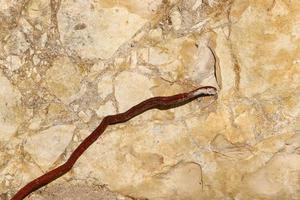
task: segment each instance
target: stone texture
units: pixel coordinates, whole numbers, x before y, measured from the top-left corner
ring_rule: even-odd
[[[116,109],[111,101],[106,102],[104,105],[100,105],[98,109],[96,111],[97,116],[100,117],[106,117],[104,116],[109,115],[116,114]]]
[[[53,164],[65,150],[68,145],[72,139],[73,133],[75,126],[71,125],[57,125],[45,130],[30,137],[27,140],[24,147],[25,149],[33,158],[38,164],[38,165],[44,169],[47,169],[53,165]]]
[[[81,84],[80,83],[82,78],[79,69],[69,58],[65,57],[60,57],[62,58],[57,58],[54,62],[52,67],[47,71],[46,77],[47,85],[49,89],[54,95],[60,99],[65,103],[69,103],[78,98],[78,95],[81,88]]]
[[[24,110],[20,105],[21,96],[20,92],[16,89],[2,73],[0,73],[0,84],[2,89],[0,91],[0,136],[1,140],[8,140],[16,133],[18,128],[22,122],[24,118],[24,113],[23,115]]]
[[[153,85],[152,81],[150,80],[145,76],[130,72],[123,72],[117,76],[115,82],[115,95],[119,105],[119,109],[120,113],[125,111],[131,107],[147,98],[153,97],[150,90]]]
[[[107,59],[111,57],[119,47],[133,36],[137,30],[143,26],[146,20],[130,12],[124,7],[115,6],[108,8],[101,7],[101,3],[97,1],[85,1],[81,0],[76,2],[62,1],[61,7],[58,13],[58,23],[61,33],[61,38],[64,45],[72,50],[77,52],[80,56],[87,58],[98,58]]]
[[[151,110],[125,123],[112,126],[82,155],[71,171],[44,188],[32,194],[28,199],[149,199],[153,200],[174,199],[238,199],[242,200],[259,199],[300,199],[300,48],[300,2],[296,0],[268,0],[264,1],[244,0],[128,0],[124,1],[98,0],[57,1],[41,0],[16,1],[0,0],[0,198],[9,200],[17,190],[36,177],[65,161],[82,140],[95,129],[104,116],[125,111],[139,102],[151,97],[169,95],[193,89],[201,85],[211,85],[218,88],[218,98],[209,97],[194,101],[180,107],[167,110]]]
[[[105,99],[108,95],[113,93],[113,76],[112,76],[108,74],[104,76],[101,80],[101,81],[98,82],[98,92],[99,96],[103,99]]]
[[[63,196],[65,200],[80,200],[84,198],[86,199],[93,200],[129,200],[125,197],[120,195],[117,195],[105,188],[100,186],[92,186],[77,184],[78,185],[74,184],[70,185],[56,185],[45,190],[42,195],[36,194],[33,195],[27,199],[32,200],[46,200],[59,199]],[[80,195],[77,194],[82,194]]]

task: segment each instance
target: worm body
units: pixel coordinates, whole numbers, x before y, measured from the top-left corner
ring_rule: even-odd
[[[65,174],[71,169],[78,159],[84,152],[91,145],[98,139],[109,125],[125,122],[142,113],[148,110],[156,108],[159,109],[166,109],[179,106],[187,103],[199,97],[204,96],[212,96],[217,94],[216,88],[209,86],[201,87],[195,90],[185,93],[181,93],[176,95],[170,96],[166,96],[154,97],[146,100],[134,106],[125,112],[114,115],[109,115],[103,118],[103,119],[99,126],[87,137],[83,140],[80,144],[73,152],[65,163],[37,178],[27,184],[22,188],[13,196],[11,200],[22,200],[32,192],[44,186]]]

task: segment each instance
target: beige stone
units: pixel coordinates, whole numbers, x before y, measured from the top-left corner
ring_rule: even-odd
[[[144,24],[146,20],[137,15],[131,13],[125,8],[120,6],[109,8],[104,8],[99,4],[89,0],[90,1],[81,1],[75,2],[63,1],[58,14],[58,21],[61,34],[61,38],[64,45],[72,50],[77,52],[80,56],[87,58],[98,58],[107,59],[111,57],[121,45],[131,38]],[[80,16],[76,14],[80,12]]]
[[[1,5],[1,12],[5,14],[3,15],[9,16],[10,14],[10,9],[14,8],[14,7],[18,6],[18,2],[16,1],[5,0],[2,0],[0,1]]]
[[[169,167],[169,169],[164,173],[158,174],[154,177],[148,181],[145,181],[142,185],[137,187],[139,189],[135,195],[142,198],[146,196],[150,199],[166,199],[170,198],[175,199],[198,199],[203,197],[202,186],[203,188],[202,171],[201,167],[195,163],[186,163],[182,162],[174,166]]]
[[[78,115],[85,123],[89,122],[92,116],[92,114],[90,110],[86,110],[88,111],[80,111],[78,114]]]
[[[167,54],[169,53],[164,52],[163,49],[157,48],[153,47],[155,48],[150,48],[149,51],[149,63],[150,63],[154,65],[161,65],[169,63],[172,58],[169,58],[172,56]]]
[[[267,197],[270,198],[279,198],[296,199],[300,197],[299,188],[300,188],[299,183],[299,174],[298,170],[300,165],[300,156],[296,154],[291,154],[287,155],[283,154],[279,154],[274,156],[268,163],[267,165],[257,171],[253,174],[250,174],[245,177],[245,181],[246,187],[250,190],[249,193],[253,195],[254,194],[261,198]]]
[[[34,130],[38,130],[40,127],[42,120],[41,118],[37,117],[33,118],[30,122],[29,129]]]
[[[51,15],[51,8],[50,1],[48,0],[30,0],[27,7],[27,13],[25,14],[28,14],[29,18],[34,25],[36,25],[36,27],[41,26],[43,27],[41,28],[46,28],[50,25]]]
[[[100,117],[106,117],[104,116],[109,115],[116,114],[116,110],[112,102],[110,101],[107,102],[103,105],[99,106],[99,107],[96,111],[97,116]]]
[[[170,14],[170,16],[173,28],[175,29],[173,30],[179,30],[181,28],[182,18],[181,20],[181,15],[177,8],[175,7]]]
[[[25,145],[25,149],[33,158],[37,164],[45,170],[52,166],[55,161],[59,158],[59,156],[63,154],[67,146],[72,139],[74,129],[75,131],[75,126],[71,125],[57,125],[43,131],[32,136],[28,138]]]
[[[113,93],[113,76],[109,74],[105,74],[107,75],[103,77],[98,83],[98,89],[99,97],[103,99],[105,99],[109,94]]]
[[[148,98],[152,97],[152,95],[150,91],[150,88],[154,86],[154,84],[151,80],[146,77],[142,75],[130,72],[123,72],[117,76],[115,82],[115,95],[119,105],[119,112],[123,112],[125,111],[134,105]]]
[[[22,63],[21,59],[17,56],[8,56],[6,59],[7,67],[12,71],[14,71],[20,68],[22,64]]]
[[[81,88],[82,87],[80,83],[82,78],[79,69],[76,64],[71,61],[68,57],[60,57],[55,60],[52,67],[47,71],[46,77],[46,81],[51,92],[65,103],[69,103],[77,98],[78,98],[79,92]]]
[[[11,33],[11,34],[8,38],[5,45],[4,46],[4,50],[6,54],[22,55],[29,47],[29,43],[26,40],[24,33],[19,29],[14,29]]]
[[[16,133],[19,126],[22,122],[24,119],[25,115],[24,110],[20,105],[21,95],[17,88],[14,87],[5,76],[4,77],[2,73],[0,73],[0,86],[1,84],[0,96],[0,139],[4,141],[9,139]]]
[[[218,84],[215,75],[216,65],[217,65],[214,54],[209,46],[210,45],[206,38],[202,38],[196,42],[198,46],[195,54],[195,58],[194,61],[191,66],[187,66],[188,69],[187,76],[189,78],[196,82],[200,85],[208,85],[216,87],[218,87]]]
[[[99,0],[54,1],[44,0],[14,1],[0,0],[0,141],[0,199],[11,199],[16,190],[55,165],[64,162],[73,149],[97,127],[104,116],[123,112],[149,97],[171,95],[194,89],[201,85],[212,85],[218,87],[218,97],[207,97],[198,99],[180,107],[167,110],[151,110],[124,123],[109,126],[102,135],[79,159],[71,171],[38,192],[33,192],[32,199],[92,198],[105,199],[107,190],[117,193],[109,198],[162,200],[167,199],[239,199],[243,200],[258,199],[270,200],[277,199],[299,200],[300,98],[299,42],[300,34],[299,22],[300,2],[295,0],[271,0],[261,1],[239,0],[228,1],[224,0],[171,0],[167,1],[155,0]]]
[[[283,12],[284,9],[288,9],[282,1],[277,1],[272,9],[271,1],[267,1],[270,3],[263,4],[253,2],[240,14],[232,18],[239,18],[238,23],[232,28],[232,32],[234,52],[237,54],[237,61],[240,68],[242,68],[240,73],[241,81],[240,85],[243,93],[247,96],[251,96],[265,91],[269,89],[275,91],[280,88],[283,84],[289,81],[290,74],[298,74],[297,66],[292,63],[299,55],[299,48],[295,42],[297,39],[292,38],[292,32],[290,31],[294,25],[294,20],[299,14],[294,10],[289,19],[286,12]],[[287,90],[295,88],[299,81],[295,80],[292,84],[287,85],[286,91]],[[299,9],[299,3],[294,2],[289,4],[296,8],[294,9]],[[262,11],[269,8],[271,5],[270,15],[268,12]],[[288,27],[286,29],[282,28],[284,24]],[[284,23],[282,19],[288,19]],[[237,9],[234,5],[233,9]],[[271,20],[272,24],[268,24]]]
[[[101,6],[109,8],[117,6],[121,6],[124,7],[129,10],[129,12],[136,14],[146,19],[148,19],[152,17],[157,12],[163,1],[161,0],[154,0],[156,1],[150,0],[145,0],[141,1],[137,0],[117,1],[104,0],[99,2],[101,5]]]

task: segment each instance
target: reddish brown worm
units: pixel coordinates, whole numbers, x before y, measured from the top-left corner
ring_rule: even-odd
[[[209,86],[205,86],[192,91],[171,96],[163,96],[150,98],[134,106],[125,112],[113,115],[109,115],[103,118],[103,119],[99,126],[87,137],[83,140],[80,144],[73,152],[65,163],[52,170],[37,178],[27,184],[22,188],[13,196],[11,200],[22,200],[32,192],[44,186],[65,174],[70,170],[81,155],[88,149],[90,145],[94,143],[98,138],[104,132],[108,125],[111,125],[119,123],[125,122],[142,113],[150,109],[167,109],[176,107],[187,103],[199,97],[206,96],[212,96],[217,94],[216,88]]]

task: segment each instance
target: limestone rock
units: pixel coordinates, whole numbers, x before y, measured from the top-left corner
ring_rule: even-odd
[[[152,97],[150,90],[151,87],[154,86],[153,82],[146,77],[135,73],[129,72],[123,72],[116,77],[115,84],[115,92],[116,100],[118,101],[119,105],[120,112],[124,112],[125,111],[134,105],[144,100],[144,99]]]
[[[97,116],[100,117],[106,117],[104,116],[109,115],[116,114],[116,111],[114,106],[112,102],[110,101],[107,102],[103,105],[99,106],[99,107],[96,111]]]
[[[50,25],[51,15],[51,9],[50,11],[51,5],[49,0],[30,0],[27,7],[26,13],[33,24],[34,24],[38,29],[40,25],[41,28],[46,28]]]
[[[67,47],[76,52],[81,56],[87,58],[98,58],[107,59],[111,57],[121,45],[132,37],[144,24],[146,20],[137,15],[129,12],[126,8],[122,7],[103,8],[99,3],[95,3],[90,0],[88,1],[78,1],[76,2],[62,1],[61,7],[58,13],[58,22],[63,44]]]
[[[46,77],[46,81],[51,92],[65,103],[69,103],[79,97],[76,95],[78,95],[81,88],[81,84],[80,83],[82,78],[79,69],[69,58],[65,57],[60,57],[54,62],[52,67],[47,71]]]
[[[299,172],[298,172],[300,164],[300,156],[296,154],[277,154],[269,161],[267,165],[263,167],[254,173],[251,173],[246,176],[244,182],[246,187],[249,191],[249,195],[254,194],[261,198],[268,197],[294,199],[300,198],[299,188],[300,190],[299,181]]]
[[[25,150],[31,154],[31,155],[39,166],[46,170],[53,165],[53,164],[65,150],[67,146],[72,139],[74,129],[75,131],[75,126],[71,125],[58,125],[54,126],[28,138],[25,146]]]
[[[108,74],[100,80],[98,84],[98,91],[100,98],[105,99],[107,96],[108,95],[112,93],[113,91],[113,77]]]
[[[284,199],[299,200],[300,108],[300,47],[300,0],[271,0],[261,1],[239,0],[128,0],[124,1],[100,0],[53,1],[47,0],[0,0],[0,158],[0,199],[10,199],[17,189],[55,165],[64,162],[67,156],[97,127],[104,116],[123,112],[140,102],[151,97],[177,94],[204,85],[212,85],[218,87],[218,96],[200,98],[185,105],[167,110],[150,110],[124,123],[109,126],[101,136],[79,159],[72,170],[39,192],[34,192],[30,198],[47,199],[77,198],[82,199],[94,198],[105,199],[105,189],[117,194],[107,198],[160,200],[169,199],[243,199]],[[95,193],[89,192],[101,186],[104,192]],[[68,194],[56,188],[66,188]]]
[[[170,198],[175,199],[191,199],[191,200],[195,199],[203,198],[203,193],[202,189],[203,185],[202,172],[201,166],[200,166],[195,163],[178,163],[178,164],[169,168],[167,172],[158,174],[148,181],[146,181],[140,186],[138,186],[139,190],[135,195],[141,198],[145,198],[146,197],[150,199],[166,199]],[[157,193],[159,190],[159,196]],[[180,196],[177,195],[180,194]]]
[[[0,84],[1,86],[0,95],[0,139],[3,141],[8,140],[16,133],[19,126],[21,124],[24,119],[24,110],[21,106],[20,108],[21,99],[21,95],[17,88],[15,88],[5,76],[4,77],[2,73],[0,73]]]

